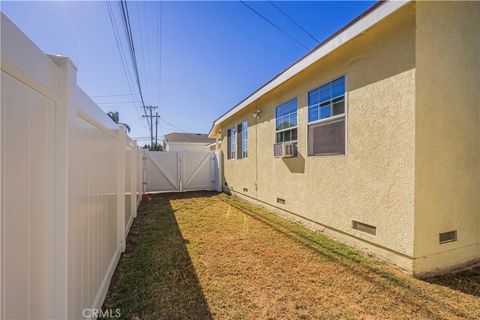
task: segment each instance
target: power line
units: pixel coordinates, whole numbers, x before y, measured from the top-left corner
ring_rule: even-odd
[[[162,69],[163,71],[162,64],[162,60],[163,40],[163,35],[162,37],[163,31],[163,2],[161,1],[159,5],[160,5],[159,34],[159,100],[161,100],[161,91],[162,85],[161,87],[162,81]]]
[[[148,78],[148,74],[146,70],[147,63],[145,57],[145,45],[144,37],[147,37],[147,44],[148,42],[148,36],[146,31],[149,28],[142,28],[146,21],[145,14],[142,18],[140,15],[145,10],[141,10],[139,5],[139,1],[135,1],[136,9],[137,27],[138,29],[137,36],[139,46],[137,46],[140,50],[135,52],[139,53],[137,62],[140,61],[140,68],[138,68],[140,81],[141,83],[143,79],[145,86],[144,91],[148,97],[149,89],[150,82]],[[143,25],[142,24],[143,21]]]
[[[127,64],[126,62],[127,58],[124,50],[120,40],[120,34],[118,30],[116,22],[114,13],[110,3],[108,0],[106,0],[107,7],[109,14],[109,16],[112,26],[117,47],[125,75],[128,87],[129,87],[130,95],[132,98],[132,102],[134,102],[133,100],[133,96],[139,94],[137,93],[133,93],[132,87],[131,85],[129,69],[127,68]],[[141,124],[144,126],[144,123]]]
[[[268,1],[269,3],[281,13],[293,23],[304,32],[312,39],[318,44],[320,43],[312,34],[305,29],[298,23],[285,12],[273,2],[272,1]]]
[[[107,97],[128,96],[134,96],[138,94],[139,93],[130,93],[126,94],[120,94],[104,95],[97,95],[89,96],[92,98],[98,98]]]
[[[244,1],[240,1],[241,3],[257,15],[259,16],[267,22],[285,35],[292,40],[304,48],[308,50],[310,49],[302,43],[287,32],[283,29],[270,20],[245,2]]]
[[[147,112],[141,86],[139,75],[137,59],[135,50],[135,46],[133,38],[129,15],[128,9],[128,5],[126,0],[121,0],[120,4],[121,6],[121,10],[123,18],[124,26],[126,30],[128,41],[132,63],[133,68],[138,88],[139,93],[143,107],[144,113],[147,117]]]
[[[96,102],[96,103],[101,105],[104,104],[109,104],[107,105],[116,104],[132,104],[139,103],[139,101],[121,101],[119,102]]]

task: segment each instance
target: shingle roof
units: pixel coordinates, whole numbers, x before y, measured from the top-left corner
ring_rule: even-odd
[[[164,137],[165,142],[175,142],[196,143],[201,143],[210,144],[216,141],[214,140],[216,139],[209,139],[208,134],[194,133],[169,133],[171,134],[166,134]]]

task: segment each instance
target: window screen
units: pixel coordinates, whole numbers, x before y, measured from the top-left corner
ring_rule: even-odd
[[[309,125],[308,130],[308,154],[311,156],[318,155],[341,154],[345,154],[345,118]]]
[[[227,130],[227,159],[235,159],[235,128],[232,128]]]

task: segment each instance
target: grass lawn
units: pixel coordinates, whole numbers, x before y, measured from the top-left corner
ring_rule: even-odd
[[[366,256],[357,251],[260,208],[228,195],[205,192],[153,195],[153,201],[142,204],[127,241],[127,248],[118,265],[103,307],[121,309],[123,319],[342,319],[480,319],[480,268],[453,275],[438,277],[423,281],[411,277],[393,267]]]

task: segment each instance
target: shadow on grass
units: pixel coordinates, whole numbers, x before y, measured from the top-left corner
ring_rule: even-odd
[[[462,292],[473,296],[480,297],[480,266],[474,268],[456,273],[438,276],[422,279],[429,283],[443,286],[448,287],[454,290]]]
[[[420,289],[413,285],[413,283],[405,278],[397,276],[384,268],[381,263],[364,256],[352,249],[344,245],[331,240],[294,222],[287,220],[267,211],[262,212],[262,209],[252,206],[244,201],[237,198],[225,195],[221,199],[228,204],[234,207],[256,220],[267,225],[277,232],[297,242],[307,249],[318,254],[328,260],[334,261],[340,265],[347,267],[350,271],[366,281],[373,283],[384,291],[397,296],[399,300],[407,303],[418,308],[426,318],[447,319],[434,310],[426,307],[423,302],[429,302],[433,305],[438,304],[438,301],[433,300]],[[467,316],[461,311],[443,301],[443,306],[453,314],[463,318]]]
[[[152,201],[141,204],[138,216],[133,224],[127,239],[127,247],[121,258],[114,275],[102,309],[120,309],[123,319],[173,319],[213,319],[186,247],[186,242],[182,235],[170,203],[174,199],[203,197],[216,194],[203,192],[196,193],[170,194],[162,194],[152,195]]]

